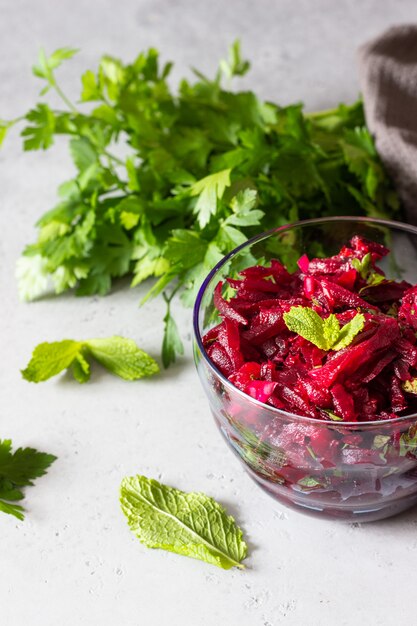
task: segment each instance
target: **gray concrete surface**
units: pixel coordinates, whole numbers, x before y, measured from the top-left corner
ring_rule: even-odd
[[[223,623],[232,626],[339,626],[415,624],[414,609],[417,511],[412,511],[399,518],[365,526],[343,525],[310,519],[284,509],[256,488],[224,445],[213,424],[191,360],[190,312],[178,311],[187,356],[180,364],[157,379],[130,385],[100,372],[84,387],[64,377],[36,387],[21,380],[19,372],[38,341],[119,334],[133,337],[154,355],[160,350],[162,310],[158,301],[138,310],[139,290],[118,289],[107,298],[76,299],[68,295],[31,304],[18,303],[14,274],[15,262],[24,245],[34,238],[34,220],[54,202],[56,184],[67,178],[71,167],[64,144],[45,154],[23,154],[17,136],[9,138],[0,156],[0,266],[1,312],[0,437],[11,437],[17,445],[31,445],[55,453],[59,458],[47,476],[26,493],[27,518],[24,524],[4,515],[0,516],[0,623],[4,626],[218,626]],[[239,35],[254,67],[242,84],[258,91],[262,96],[285,103],[303,99],[310,110],[354,99],[359,91],[355,63],[355,46],[392,24],[416,19],[416,3],[412,0],[243,0],[135,0],[113,1],[107,0],[0,0],[0,117],[17,116],[34,102],[39,87],[29,72],[40,44],[49,51],[64,45],[80,47],[82,52],[61,73],[67,92],[76,91],[81,70],[95,65],[100,54],[108,52],[127,60],[149,44],[177,62],[174,78],[182,75],[190,64],[211,73],[230,42]],[[146,550],[130,533],[117,503],[120,478],[138,472],[153,476],[185,490],[202,490],[226,504],[242,526],[251,548],[246,571],[222,571],[205,564],[160,551]]]

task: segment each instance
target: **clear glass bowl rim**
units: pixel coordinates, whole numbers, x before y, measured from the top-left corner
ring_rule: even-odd
[[[302,416],[278,409],[256,400],[234,386],[211,361],[204,348],[199,325],[199,315],[203,297],[208,285],[225,264],[242,250],[251,245],[276,233],[302,226],[342,222],[360,222],[384,226],[393,230],[404,231],[417,236],[417,227],[406,223],[383,219],[358,216],[335,216],[333,217],[315,218],[291,223],[263,232],[250,239],[234,249],[220,260],[209,273],[202,284],[197,295],[193,311],[193,322],[194,338],[201,353],[207,365],[222,382],[224,386],[250,404],[281,418],[288,418],[300,422],[342,428],[349,427],[353,429],[368,429],[390,425],[394,426],[400,423],[417,418],[417,413],[401,416],[395,419],[378,420],[362,422],[358,421],[354,422],[330,422],[306,416]]]

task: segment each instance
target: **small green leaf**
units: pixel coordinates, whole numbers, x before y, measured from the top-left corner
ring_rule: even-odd
[[[322,484],[322,483],[313,477],[309,476],[306,476],[298,481],[297,484],[302,487],[308,489],[313,489],[324,486]]]
[[[335,413],[327,409],[324,409],[325,412],[328,416],[330,420],[335,421],[343,421],[343,418],[338,415]]]
[[[55,117],[53,112],[47,104],[38,104],[36,108],[30,111],[26,116],[26,119],[33,124],[28,126],[20,133],[24,138],[24,150],[31,150],[43,149],[45,150],[52,145],[55,128]]]
[[[0,511],[4,513],[12,515],[21,521],[25,520],[24,519],[24,509],[22,506],[5,502],[4,500],[0,499]]]
[[[373,444],[373,448],[378,449],[384,448],[390,440],[392,438],[388,435],[384,435],[380,434],[374,437]]]
[[[377,272],[373,269],[372,262],[372,258],[371,253],[368,253],[360,260],[356,258],[351,259],[351,264],[357,271],[360,275],[362,279],[366,281],[367,285],[359,291],[360,294],[365,293],[371,296],[372,294],[367,291],[368,287],[375,286],[387,280],[385,276]]]
[[[226,79],[230,79],[235,76],[242,76],[246,74],[250,68],[250,62],[241,58],[240,40],[235,40],[229,50],[229,58],[227,61],[223,59],[220,63],[220,70],[224,75]]]
[[[2,120],[0,120],[0,147],[1,147],[3,143],[8,131],[11,126],[13,126],[14,122],[9,122]]]
[[[37,383],[48,379],[58,374],[69,367],[80,352],[83,343],[71,340],[62,340],[64,341],[50,343],[46,342],[39,344],[35,349],[28,365],[22,372],[22,376],[28,381]]]
[[[47,270],[47,260],[39,254],[29,256],[23,255],[18,259],[16,266],[16,275],[18,286],[19,298],[24,301],[31,301],[46,293],[48,285]]]
[[[283,314],[284,322],[289,330],[298,334],[321,349],[328,350],[328,342],[324,334],[324,321],[315,310],[306,307],[299,306],[295,307],[291,307],[290,311]]]
[[[135,380],[145,377],[151,376],[159,372],[159,368],[155,360],[145,352],[139,348],[133,340],[117,336],[114,336],[107,339],[94,339],[84,342],[95,359],[109,371],[126,380]]]
[[[400,456],[413,455],[411,456],[417,457],[417,423],[414,423],[408,430],[407,432],[403,432],[400,437],[400,450],[399,452]]]
[[[340,324],[335,314],[331,314],[323,320],[323,334],[328,347],[325,349],[330,349],[329,347],[333,347],[335,343],[338,339],[340,334]]]
[[[23,494],[20,488],[26,486],[32,486],[35,479],[44,475],[51,464],[56,460],[55,456],[38,451],[32,448],[19,448],[12,454],[12,444],[11,440],[0,440],[0,511],[13,515],[20,520],[24,520],[23,507],[13,503],[23,498]]]
[[[101,100],[102,96],[99,87],[95,74],[91,70],[87,70],[81,77],[82,85],[81,100],[84,102]]]
[[[190,192],[192,196],[199,196],[193,211],[197,216],[198,223],[202,229],[207,225],[211,217],[216,214],[218,199],[222,198],[224,191],[230,184],[230,179],[231,169],[226,169],[205,177],[199,180],[191,186]]]
[[[59,67],[62,63],[64,61],[73,57],[79,50],[76,49],[65,47],[56,50],[48,57],[47,57],[43,48],[40,49],[38,57],[38,64],[32,68],[34,76],[45,79],[52,85],[54,81],[53,74],[53,70]]]
[[[98,156],[96,151],[90,140],[85,137],[79,137],[71,140],[69,146],[71,155],[75,165],[80,172],[87,170],[92,165],[96,164],[98,160]]]
[[[87,382],[90,378],[90,365],[80,352],[73,361],[71,365],[71,370],[74,377],[80,384]]]
[[[187,493],[140,475],[123,479],[121,486],[121,506],[131,529],[146,547],[163,549],[172,552],[204,561],[224,569],[229,569],[233,567],[243,568],[242,561],[247,556],[247,546],[235,521],[215,500],[202,493]]]
[[[238,193],[231,201],[232,214],[226,218],[225,222],[230,225],[243,227],[248,226],[255,226],[259,224],[264,215],[263,211],[254,208],[256,204],[257,196],[257,192],[252,189],[247,189],[238,192]]]
[[[182,268],[187,269],[194,266],[204,259],[208,246],[208,242],[201,238],[199,234],[195,232],[183,229],[176,229],[172,231],[172,235],[168,241],[163,256],[173,264],[180,264]]]
[[[351,258],[351,264],[357,271],[360,275],[362,279],[366,280],[370,271],[372,268],[372,258],[370,253],[367,253],[361,260],[357,258]]]

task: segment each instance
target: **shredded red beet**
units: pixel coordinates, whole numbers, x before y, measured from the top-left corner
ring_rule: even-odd
[[[240,272],[239,279],[228,279],[229,288],[234,288],[235,294],[228,302],[222,295],[222,283],[216,285],[214,303],[223,321],[205,335],[203,342],[208,355],[216,367],[238,388],[259,401],[296,414],[323,420],[366,421],[388,419],[417,412],[417,394],[406,390],[414,387],[404,383],[417,378],[417,287],[406,282],[388,280],[376,263],[389,253],[388,248],[356,236],[336,256],[309,260],[305,254],[298,260],[298,270],[291,274],[278,260],[272,260],[269,266],[254,266]],[[309,307],[324,320],[334,313],[341,329],[359,313],[364,317],[363,327],[348,345],[338,350],[325,350],[287,328],[284,317],[294,307]]]

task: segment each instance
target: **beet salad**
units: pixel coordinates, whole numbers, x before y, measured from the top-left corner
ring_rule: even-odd
[[[214,304],[223,320],[204,335],[203,342],[208,356],[221,373],[239,389],[259,401],[285,411],[316,419],[345,422],[385,420],[417,412],[417,285],[387,279],[378,264],[389,252],[389,248],[356,235],[336,256],[310,259],[305,255],[298,260],[298,269],[291,274],[278,260],[271,260],[268,266],[256,265],[240,272],[238,279],[228,278],[225,285],[220,281],[215,289]],[[223,295],[225,286],[232,296],[227,298]]]

